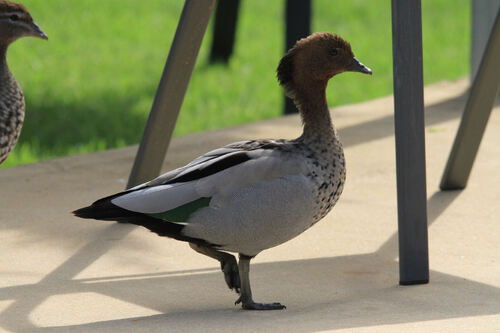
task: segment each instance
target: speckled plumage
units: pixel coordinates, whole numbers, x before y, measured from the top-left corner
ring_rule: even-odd
[[[14,77],[8,67],[6,57],[8,46],[20,37],[29,36],[45,39],[47,39],[47,35],[43,32],[33,20],[30,14],[25,7],[21,4],[5,0],[0,0],[0,164],[5,161],[8,156],[15,146],[19,138],[24,120],[25,114],[25,102],[22,90]]]
[[[334,207],[340,196],[343,190],[346,177],[345,159],[342,145],[337,135],[334,125],[328,126],[332,122],[325,122],[326,128],[321,134],[314,132],[306,132],[299,138],[292,140],[273,140],[269,139],[263,140],[255,140],[246,142],[239,147],[252,147],[254,149],[257,147],[270,147],[285,154],[295,155],[302,160],[306,167],[307,171],[305,175],[313,184],[311,195],[314,200],[312,211],[309,217],[309,222],[301,232],[310,227],[327,215],[330,210]],[[325,118],[330,119],[329,112]]]
[[[4,62],[4,66],[0,67],[0,164],[4,161],[17,143],[23,124],[25,113],[25,102],[22,90]]]
[[[302,117],[303,133],[299,138],[292,140],[276,140],[268,139],[237,142],[211,151],[195,159],[187,165],[167,173],[149,182],[123,192],[98,200],[91,205],[73,212],[80,217],[116,221],[141,225],[161,236],[166,236],[191,243],[191,247],[198,252],[219,260],[228,286],[241,294],[238,302],[246,309],[272,310],[285,308],[279,303],[262,304],[253,302],[249,282],[249,261],[263,250],[279,245],[297,236],[321,219],[331,210],[341,195],[346,177],[346,170],[343,149],[333,125],[326,101],[326,86],[329,79],[335,75],[347,71],[354,71],[371,74],[371,70],[363,65],[354,57],[350,45],[337,35],[323,33],[313,35],[298,42],[281,61],[278,67],[278,79],[289,96],[293,97]],[[239,253],[240,259],[237,267],[235,257],[223,251]]]
[[[342,145],[335,135],[331,141],[323,144],[320,142],[315,142],[311,144],[302,143],[304,156],[306,156],[306,162],[310,170],[307,176],[310,178],[315,185],[312,195],[315,199],[314,204],[314,214],[312,217],[311,226],[315,223],[323,218],[334,206],[338,200],[343,190],[346,177],[346,171],[344,154]],[[299,139],[298,141],[304,141]]]

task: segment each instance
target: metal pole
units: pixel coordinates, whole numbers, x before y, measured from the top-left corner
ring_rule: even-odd
[[[448,190],[461,189],[465,188],[487,124],[490,115],[500,88],[500,8],[499,10],[490,37],[470,92],[456,137],[444,172],[440,186],[441,190]]]
[[[492,29],[496,18],[496,14],[500,8],[500,0],[471,0],[471,34],[470,75],[471,83],[475,78],[482,58],[488,42],[488,38],[491,34]]]
[[[423,90],[422,39],[421,12],[421,0],[392,0],[392,20],[394,85],[395,127],[397,178],[398,217],[399,251],[400,285],[406,285],[427,283],[429,279],[427,221],[426,190],[425,136],[424,119]]]
[[[287,0],[286,3],[286,51],[287,51],[294,46],[297,40],[309,36],[311,29],[311,0]],[[285,96],[285,105],[284,114],[290,114],[297,113],[298,111],[292,99]]]
[[[216,0],[186,0],[171,48],[144,132],[127,185],[128,188],[149,180],[159,175],[165,156],[188,85],[205,32]]]
[[[217,3],[217,7],[214,19],[212,45],[210,55],[210,62],[214,63],[219,62],[228,63],[233,52],[235,40],[238,15],[240,4],[240,0],[219,0]]]

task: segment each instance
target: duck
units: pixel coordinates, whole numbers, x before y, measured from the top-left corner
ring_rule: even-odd
[[[6,0],[0,0],[0,165],[4,162],[14,148],[20,135],[25,115],[25,99],[21,88],[7,65],[7,49],[11,43],[22,37],[28,36],[35,37],[47,40],[48,38],[41,28],[37,25],[24,5]]]
[[[303,125],[303,133],[294,140],[278,139],[267,139],[239,141],[208,152],[185,165],[128,190],[99,199],[89,206],[73,211],[74,215],[81,218],[114,221],[142,226],[159,235],[187,242],[193,250],[219,261],[227,286],[240,295],[235,303],[247,310],[280,310],[286,307],[279,302],[261,303],[253,301],[249,275],[251,260],[262,251],[279,245],[299,235],[324,217],[334,206],[342,193],[346,177],[345,159],[342,146],[332,121],[326,99],[326,87],[330,78],[344,72],[357,72],[371,75],[372,71],[355,57],[349,43],[337,34],[325,33],[316,33],[298,41],[281,60],[277,68],[277,79],[287,95],[293,99],[299,111]],[[238,260],[231,253],[238,253]]]

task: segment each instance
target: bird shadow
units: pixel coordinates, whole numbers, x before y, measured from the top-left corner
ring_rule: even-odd
[[[214,264],[214,268],[92,278],[76,278],[77,274],[111,249],[117,243],[102,241],[109,236],[121,240],[135,228],[129,225],[111,224],[97,237],[37,283],[0,288],[0,301],[11,301],[0,314],[0,328],[17,332],[34,330],[38,332],[67,331],[78,332],[97,331],[101,332],[211,331],[215,330],[224,332],[261,330],[286,331],[291,327],[298,332],[359,327],[376,324],[391,324],[472,316],[496,314],[500,312],[500,288],[437,271],[431,271],[431,284],[404,288],[397,285],[398,265],[395,259],[397,255],[397,233],[393,234],[374,253],[252,264],[252,278],[256,300],[276,301],[278,297],[288,306],[288,310],[276,312],[246,312],[230,306],[237,296],[229,292],[224,293],[225,285],[220,271]],[[117,301],[133,304],[161,314],[107,320],[105,314],[109,309],[104,310],[100,321],[85,322],[85,311],[97,311],[88,308],[88,299],[83,296],[90,293],[108,297],[108,304]],[[435,192],[428,200],[429,224],[434,223],[459,195],[461,191]],[[58,308],[57,325],[44,315],[44,306],[64,295],[71,295],[71,303]],[[64,325],[64,317],[70,318]]]

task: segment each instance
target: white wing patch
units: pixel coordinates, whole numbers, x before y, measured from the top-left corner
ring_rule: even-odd
[[[166,185],[160,185],[152,187],[148,187],[131,192],[115,198],[111,200],[112,203],[122,208],[132,211],[142,213],[160,213],[165,212],[200,198],[195,189],[194,182],[189,182],[185,183],[178,183]]]
[[[303,190],[305,179],[300,178],[301,186],[296,186],[297,182],[294,178],[282,178],[294,175],[303,176],[307,172],[305,163],[295,156],[275,151],[265,150],[256,150],[248,153],[252,158],[247,161],[202,178],[190,181],[171,184],[140,187],[133,191],[112,199],[112,203],[120,207],[131,211],[148,214],[164,213],[202,198],[211,198],[209,206],[214,209],[224,208],[230,216],[233,209],[229,203],[233,201],[235,194],[241,191],[253,191],[264,186],[268,192],[278,196],[279,188],[273,189],[274,186],[284,186],[288,188],[293,184],[297,187],[302,187],[301,192]],[[256,200],[256,197],[246,197],[244,205],[253,205],[252,200]],[[284,183],[275,179],[288,179]],[[190,167],[182,171],[189,172]],[[258,194],[268,197],[265,193]],[[200,165],[191,167],[197,169]],[[209,222],[218,224],[213,220]],[[255,184],[261,184],[255,188]],[[200,207],[196,210],[205,209]],[[310,189],[304,191],[309,193]],[[291,198],[295,198],[293,193]],[[221,229],[221,233],[226,232]],[[293,192],[298,193],[296,189]]]

